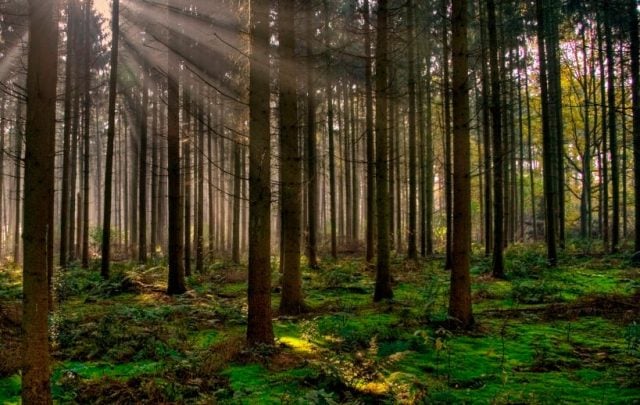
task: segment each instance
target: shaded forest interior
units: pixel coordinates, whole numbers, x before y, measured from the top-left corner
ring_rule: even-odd
[[[637,0],[103,0],[8,0],[0,3],[0,403],[311,403],[637,403],[640,399],[640,138],[640,42]]]

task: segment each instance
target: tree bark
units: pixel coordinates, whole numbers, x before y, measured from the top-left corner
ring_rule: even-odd
[[[452,82],[454,155],[453,186],[453,231],[451,289],[448,315],[457,322],[460,327],[468,328],[474,324],[471,301],[470,261],[471,247],[471,190],[469,121],[468,68],[467,27],[468,23],[467,6],[467,0],[452,0],[452,65],[453,69]]]
[[[407,5],[407,20],[408,28],[407,32],[408,40],[407,46],[408,58],[408,83],[409,113],[408,117],[409,123],[409,194],[408,198],[409,208],[407,257],[411,260],[417,259],[417,180],[416,153],[416,139],[417,135],[416,126],[416,90],[415,67],[415,48],[414,9],[413,0],[408,0]]]
[[[26,404],[51,404],[50,379],[50,364],[48,330],[49,300],[47,239],[49,233],[54,231],[49,226],[52,219],[54,199],[55,132],[58,32],[58,2],[54,0],[42,0],[29,2],[30,29],[28,58],[26,139],[24,216],[23,229],[24,259],[23,274],[22,361],[22,402]]]
[[[388,0],[379,0],[377,14],[376,78],[376,170],[377,226],[378,233],[377,238],[378,246],[374,302],[393,298],[393,292],[391,286],[391,278],[389,262],[389,213],[388,154],[387,113],[388,82],[387,78],[388,68],[388,44],[387,39],[388,31]]]
[[[270,255],[271,226],[270,219],[271,192],[270,139],[270,98],[269,43],[270,34],[269,25],[270,0],[250,0],[250,50],[251,48],[249,91],[250,130],[249,215],[249,263],[247,340],[250,346],[265,345],[273,345],[274,337],[271,315],[271,278]]]
[[[493,243],[492,274],[494,278],[504,278],[504,264],[503,260],[504,238],[504,208],[503,204],[504,176],[503,169],[504,149],[502,140],[501,95],[501,91],[500,74],[498,64],[498,50],[496,23],[496,17],[495,2],[492,0],[487,0],[487,6],[490,56],[489,56],[491,71],[491,105],[490,107],[492,119],[493,173],[493,205],[494,209],[493,218],[494,222],[493,227]]]
[[[375,150],[374,127],[373,116],[373,94],[372,71],[371,38],[371,30],[369,0],[364,0],[363,7],[364,25],[365,41],[364,39],[365,69],[365,119],[366,145],[367,179],[366,214],[366,259],[367,263],[371,263],[375,254],[375,247],[374,243],[376,231],[376,193],[375,189],[376,185],[375,176],[376,165],[375,158],[376,155]]]
[[[281,314],[294,315],[303,312],[305,308],[302,291],[302,280],[300,268],[301,210],[302,185],[301,180],[301,161],[299,139],[295,56],[295,32],[294,28],[295,0],[280,0],[279,7],[280,70],[279,74],[280,96],[279,102],[280,122],[280,137],[281,205],[280,209],[282,244],[281,254],[282,276],[282,292],[279,310]]]
[[[168,87],[167,136],[168,184],[168,214],[169,218],[168,251],[168,266],[169,270],[168,281],[168,295],[181,294],[186,291],[183,254],[182,209],[182,204],[180,192],[181,184],[180,136],[179,129],[179,103],[180,59],[173,49],[168,50]],[[170,48],[175,47],[177,40],[172,34],[169,39]],[[172,11],[168,10],[168,23],[172,20],[170,16]]]
[[[631,74],[632,86],[631,90],[632,94],[633,124],[634,187],[634,227],[635,231],[634,246],[634,251],[640,251],[640,44],[638,24],[638,14],[636,0],[629,0],[628,4],[630,15],[629,24],[629,31],[631,39],[630,44]]]

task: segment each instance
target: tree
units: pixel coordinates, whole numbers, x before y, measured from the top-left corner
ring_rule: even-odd
[[[143,71],[141,75],[142,95],[139,116],[140,123],[139,156],[139,165],[138,204],[139,219],[138,242],[138,262],[142,264],[146,263],[147,257],[147,161],[148,129],[148,115],[149,93],[148,87],[149,79],[149,71],[147,66],[143,66]]]
[[[543,126],[543,164],[544,174],[543,178],[545,195],[545,207],[547,254],[547,258],[550,265],[554,267],[557,262],[556,231],[556,222],[557,218],[555,209],[556,205],[555,200],[557,197],[555,192],[556,188],[554,182],[554,159],[558,159],[555,155],[555,149],[554,138],[549,124],[550,116],[549,106],[547,102],[549,95],[547,76],[547,70],[545,30],[545,0],[536,0],[538,45],[541,94],[542,122]]]
[[[250,61],[249,98],[250,121],[249,152],[249,265],[247,342],[252,346],[264,344],[272,346],[274,337],[271,319],[271,309],[270,224],[271,182],[270,149],[270,112],[269,103],[270,97],[269,42],[270,35],[269,24],[270,0],[251,0],[250,25],[250,47],[251,57]]]
[[[329,23],[329,10],[327,0],[324,0],[324,11],[325,23],[324,32],[326,68],[325,88],[327,105],[327,126],[329,149],[329,183],[330,229],[331,255],[334,260],[337,259],[337,230],[336,183],[336,175],[334,127],[333,85],[332,78],[331,59],[329,51],[330,41],[329,34],[331,30]]]
[[[389,259],[389,214],[388,152],[387,114],[388,80],[387,76],[388,68],[388,47],[387,43],[388,17],[388,0],[379,0],[377,12],[376,78],[376,118],[375,122],[376,144],[376,183],[377,227],[377,259],[374,301],[393,298],[393,292],[391,286],[391,279]]]
[[[305,33],[307,60],[306,67],[307,115],[306,142],[305,148],[306,152],[307,198],[307,217],[308,215],[307,244],[308,260],[310,268],[318,268],[317,251],[318,195],[318,189],[316,137],[316,103],[313,70],[313,47],[312,43],[314,39],[313,20],[314,15],[312,4],[310,3],[305,7],[306,29]]]
[[[453,230],[451,283],[448,315],[464,328],[468,328],[474,324],[471,301],[470,263],[471,245],[471,184],[470,161],[470,141],[469,132],[470,120],[468,86],[468,54],[467,35],[468,17],[466,0],[453,0],[452,5],[452,86],[454,155],[453,182]]]
[[[635,0],[629,0],[628,4],[629,10],[629,31],[631,39],[630,46],[632,93],[633,125],[634,186],[634,192],[635,204],[634,208],[635,226],[634,251],[640,251],[640,150],[640,42],[638,24],[638,12]]]
[[[113,162],[115,131],[115,112],[117,92],[118,58],[119,36],[119,0],[113,0],[112,7],[112,16],[111,20],[112,26],[112,37],[110,67],[108,111],[107,144],[105,167],[105,185],[104,200],[101,260],[101,276],[106,279],[109,278],[110,268],[111,215],[112,206],[113,168]]]
[[[83,268],[88,268],[89,264],[89,195],[90,153],[91,102],[91,49],[92,45],[91,40],[91,20],[92,1],[89,0],[84,3],[84,13],[85,11],[83,30],[83,93],[83,161],[82,165],[83,171],[83,179],[82,183],[83,187],[82,200],[83,204],[82,213],[82,251],[81,262]]]
[[[281,228],[281,236],[282,295],[279,309],[281,314],[297,315],[304,310],[300,264],[301,208],[302,181],[301,176],[301,158],[300,154],[297,100],[297,88],[295,76],[295,32],[294,28],[295,0],[279,0],[278,19],[280,57],[279,74],[280,96],[279,103],[280,125],[280,148]]]
[[[489,34],[489,53],[491,84],[491,102],[490,106],[492,122],[492,132],[491,136],[493,149],[493,176],[494,210],[493,217],[494,221],[493,228],[493,252],[492,271],[493,277],[500,278],[504,278],[504,265],[503,260],[504,238],[504,226],[503,222],[504,216],[503,196],[504,186],[503,181],[504,177],[503,168],[504,150],[502,138],[501,95],[501,90],[500,75],[498,61],[498,47],[497,38],[495,0],[486,0],[487,7]]]
[[[47,240],[53,213],[54,195],[55,132],[58,32],[58,2],[54,0],[31,0],[29,4],[29,46],[28,55],[26,145],[24,191],[23,247],[24,253],[23,279],[22,356],[22,401],[26,404],[52,404],[50,388],[50,365],[48,331],[49,300]]]
[[[373,94],[372,71],[370,11],[369,4],[369,0],[364,0],[362,13],[364,17],[364,33],[365,37],[364,41],[365,67],[365,114],[366,150],[367,172],[366,218],[366,260],[369,264],[373,259],[375,252],[375,245],[374,245],[376,225],[375,205],[376,199],[376,189],[375,172],[376,168],[375,155],[375,145],[373,115]]]
[[[167,106],[167,148],[168,170],[168,214],[169,218],[168,251],[168,295],[181,294],[186,291],[183,255],[182,212],[181,191],[181,173],[179,121],[179,84],[180,76],[179,58],[175,50],[177,40],[174,33],[169,33],[169,39],[167,79],[168,83]],[[168,11],[168,22],[171,21],[171,6]]]
[[[615,78],[616,72],[613,45],[612,20],[613,6],[609,0],[605,0],[604,4],[605,12],[605,16],[607,75],[607,90],[608,102],[607,100],[609,144],[611,165],[612,199],[611,249],[612,253],[618,252],[620,239],[620,205],[619,201],[620,195],[619,190],[620,186],[619,177],[619,161],[617,135]]]
[[[408,117],[409,123],[409,194],[408,198],[409,206],[409,210],[408,249],[407,254],[408,258],[413,260],[417,259],[417,178],[416,155],[416,90],[415,67],[415,43],[414,38],[415,34],[414,25],[414,9],[413,0],[408,0],[407,5],[407,22],[408,28],[407,32],[408,42],[407,46],[408,58],[408,83],[409,113]]]
[[[67,41],[66,45],[67,55],[65,63],[65,84],[64,107],[63,156],[63,166],[60,209],[60,241],[59,254],[60,266],[64,268],[67,266],[68,258],[69,211],[70,193],[69,189],[70,177],[70,167],[72,163],[70,159],[70,153],[71,147],[70,143],[71,137],[73,86],[73,77],[76,71],[74,64],[74,59],[76,36],[75,1],[72,0],[67,3]]]

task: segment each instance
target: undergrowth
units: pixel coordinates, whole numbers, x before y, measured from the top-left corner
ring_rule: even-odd
[[[243,339],[246,320],[246,268],[223,262],[210,263],[205,272],[188,278],[190,291],[179,298],[165,296],[166,265],[159,258],[145,267],[130,263],[116,263],[111,279],[102,281],[97,270],[73,268],[55,275],[56,309],[51,318],[53,363],[52,387],[55,400],[61,403],[233,403],[314,404],[421,403],[633,403],[640,400],[640,318],[637,299],[640,276],[621,256],[592,257],[564,255],[557,268],[549,269],[542,249],[515,246],[505,251],[506,281],[490,278],[490,258],[473,258],[473,299],[477,329],[467,334],[446,330],[449,272],[443,271],[440,259],[407,264],[399,257],[392,258],[395,299],[383,304],[372,304],[373,272],[360,260],[324,261],[319,269],[303,268],[304,292],[310,311],[300,317],[284,317],[275,319],[276,347],[248,350]],[[0,271],[0,350],[3,365],[14,364],[0,373],[0,403],[18,403],[20,392],[18,357],[20,278],[18,266],[4,266]],[[273,262],[273,306],[279,301],[278,264]]]

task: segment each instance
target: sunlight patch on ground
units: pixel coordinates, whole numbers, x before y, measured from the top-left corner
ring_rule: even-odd
[[[279,338],[279,341],[283,344],[291,348],[296,352],[300,353],[309,354],[313,353],[316,347],[311,343],[307,341],[297,338],[289,336]]]

